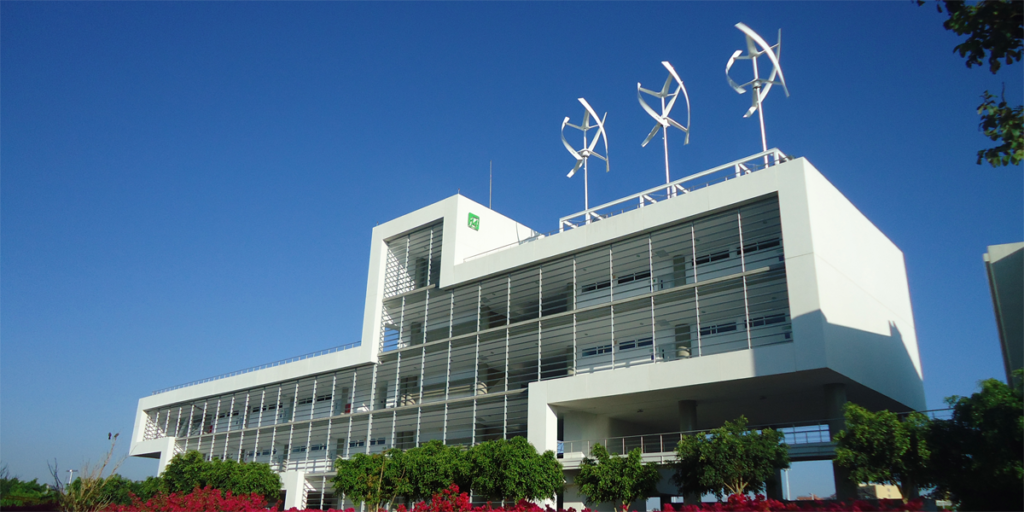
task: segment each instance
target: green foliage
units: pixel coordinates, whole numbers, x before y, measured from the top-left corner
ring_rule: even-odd
[[[523,499],[536,500],[552,498],[562,487],[564,480],[561,466],[553,452],[549,450],[541,454],[524,438],[517,436],[510,440],[499,439],[482,443],[472,448],[469,452],[472,476],[472,489],[475,494],[496,501],[501,500],[511,504]]]
[[[154,495],[164,490],[164,483],[162,479],[158,477],[149,477],[143,481],[134,481],[126,478],[118,474],[113,474],[107,479],[102,488],[102,500],[108,503],[116,505],[128,505],[132,504],[131,495],[135,495],[144,501],[149,499]]]
[[[661,477],[655,465],[642,463],[640,448],[633,449],[626,457],[611,456],[602,444],[595,444],[591,451],[591,458],[587,457],[581,462],[579,474],[575,479],[580,494],[586,497],[589,503],[611,503],[623,512],[627,511],[630,503],[656,494],[656,487]]]
[[[1022,37],[1024,33],[1024,3],[1018,0],[983,0],[969,4],[961,0],[944,0],[942,4],[936,3],[938,11],[942,12],[944,7],[949,17],[943,24],[944,28],[962,36],[967,35],[968,39],[953,49],[967,59],[967,67],[981,66],[987,55],[990,72],[995,73],[1001,68],[1001,59],[1008,65],[1021,60],[1022,52]]]
[[[857,483],[866,482],[897,485],[905,501],[917,497],[918,487],[931,484],[928,470],[930,453],[927,441],[929,419],[920,413],[912,413],[901,420],[896,414],[888,411],[871,412],[849,401],[843,409],[847,427],[836,436],[836,463],[850,469],[850,479]]]
[[[981,382],[981,391],[969,397],[947,397],[947,403],[954,409],[951,420],[933,420],[929,439],[932,450],[931,461],[937,490],[960,504],[959,510],[1024,510],[1024,469],[1022,461],[1024,450],[1024,392],[1021,385],[1022,372],[1018,370],[1015,374],[1015,384],[1013,388],[998,380],[991,379]]]
[[[996,74],[1004,63],[1008,65],[1021,60],[1024,35],[1024,2],[1017,0],[983,0],[969,4],[961,0],[945,0],[935,5],[940,13],[944,9],[949,17],[942,26],[958,35],[967,35],[967,39],[953,49],[966,59],[967,67],[982,66],[987,56],[990,73]],[[990,140],[1001,143],[994,147],[977,151],[977,163],[987,162],[994,167],[1009,165],[1019,165],[1024,158],[1024,111],[1020,105],[1013,107],[1008,105],[1004,98],[997,104],[993,95],[986,91],[982,94],[983,102],[977,109],[981,119],[979,127]],[[923,5],[925,0],[918,0],[918,5]]]
[[[1024,158],[1024,106],[1010,107],[1003,96],[997,105],[994,96],[987,91],[982,94],[983,103],[978,107],[978,112],[981,117],[981,121],[979,126],[990,140],[1002,143],[992,148],[978,150],[978,165],[984,160],[994,167],[1009,165],[1019,165]]]
[[[677,460],[674,480],[682,492],[704,494],[710,492],[720,499],[726,494],[741,494],[763,491],[766,482],[774,477],[775,471],[789,467],[788,447],[784,443],[784,435],[772,429],[764,429],[759,432],[749,430],[745,416],[741,416],[736,420],[727,422],[721,427],[704,434],[684,435],[676,447]]]
[[[414,491],[410,483],[405,453],[399,449],[391,449],[379,454],[356,454],[349,459],[337,459],[335,462],[336,476],[331,480],[337,493],[343,493],[355,503],[366,503],[371,511],[377,511],[381,505],[389,505],[397,496],[410,496]]]
[[[428,500],[434,495],[440,493],[454,483],[461,489],[470,489],[472,480],[472,470],[467,450],[457,446],[446,445],[436,439],[417,448],[413,448],[405,452],[405,460],[408,466],[407,474],[410,481],[411,491],[405,496],[412,501]]]
[[[188,493],[197,487],[202,488],[208,485],[222,491],[230,491],[234,494],[245,494],[256,493],[270,501],[279,494],[281,483],[279,475],[270,469],[269,465],[261,463],[241,463],[231,460],[224,461],[220,460],[205,461],[203,455],[196,451],[190,451],[184,454],[176,454],[168,464],[162,476],[163,484],[162,490],[169,492]]]
[[[29,481],[23,481],[15,477],[10,477],[5,464],[0,470],[0,508],[23,506],[42,505],[56,502],[57,495],[50,486],[38,483],[36,479]]]
[[[104,478],[103,474],[111,461],[119,434],[107,434],[110,441],[110,447],[101,464],[94,466],[84,465],[80,473],[80,477],[67,486],[61,484],[60,475],[56,462],[52,466],[48,465],[54,480],[54,487],[56,491],[58,508],[63,511],[82,512],[89,512],[101,510],[110,504],[109,496],[103,491],[107,484],[114,480],[118,467],[124,461],[124,457],[115,462],[108,475]]]

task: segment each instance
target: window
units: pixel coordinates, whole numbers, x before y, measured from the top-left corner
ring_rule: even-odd
[[[304,405],[313,403],[313,399],[314,398],[310,397],[309,398],[305,398],[301,399],[296,403],[299,405]]]
[[[352,448],[357,447],[361,447],[365,446],[365,441],[361,440],[357,441],[353,441],[349,443],[349,447]]]
[[[780,238],[775,238],[752,243],[745,244],[742,248],[742,253],[748,253],[775,247],[778,247],[780,244]]]
[[[699,333],[703,336],[714,334],[718,334],[737,330],[737,326],[736,322],[730,322],[721,324],[706,326],[702,326]]]
[[[328,401],[332,399],[334,395],[326,394],[324,395],[320,395],[316,397],[316,402]]]
[[[640,338],[640,339],[624,341],[619,341],[619,350],[628,350],[632,349],[645,347],[653,345],[653,338],[651,337]]]
[[[218,415],[218,419],[223,419],[229,416],[229,413],[225,412],[223,413],[219,413]],[[230,413],[230,416],[235,417],[233,416],[238,416],[239,412],[237,410]]]
[[[695,261],[697,265],[728,259],[730,256],[729,250],[721,251],[697,257]]]
[[[370,441],[370,445],[373,446],[381,446],[385,445],[385,438],[379,438],[375,439],[371,439]]]
[[[756,318],[751,318],[749,322],[749,327],[756,327],[775,324],[784,323],[785,321],[785,313],[778,313],[780,314],[767,315],[762,317]]]
[[[601,282],[585,285],[581,287],[581,292],[584,293],[591,292],[610,287],[610,281],[601,281]]]
[[[624,284],[636,281],[649,280],[651,276],[651,272],[649,270],[645,270],[628,275],[618,278],[617,283],[621,285]]]
[[[610,353],[612,352],[612,345],[608,344],[589,348],[584,348],[582,352],[583,357],[587,357]]]
[[[270,404],[272,405],[267,405],[262,407],[262,411],[274,410],[278,408],[281,404]],[[252,408],[252,413],[256,413],[260,412],[261,408],[258,406]]]

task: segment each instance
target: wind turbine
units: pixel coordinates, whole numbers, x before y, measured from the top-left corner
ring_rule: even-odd
[[[736,50],[728,60],[725,71],[729,85],[740,94],[745,93],[748,86],[753,88],[752,105],[742,117],[750,117],[756,110],[759,116],[763,152],[767,150],[765,127],[763,113],[763,102],[773,85],[780,85],[788,98],[789,94],[779,60],[781,53],[781,28],[778,33],[778,41],[775,46],[770,46],[763,38],[743,23],[738,23],[734,26],[746,35],[747,55],[742,55],[742,50]],[[751,60],[753,68],[753,80],[741,85],[736,83],[729,75],[729,71],[736,60]],[[767,56],[773,67],[768,79],[763,79],[759,77],[757,58],[763,55]],[[766,154],[765,161],[767,166],[768,158]]]
[[[643,108],[657,123],[642,144],[643,148],[650,142],[660,129],[664,129],[663,135],[665,159],[666,184],[670,182],[667,136],[669,126],[674,126],[685,133],[684,145],[688,144],[689,140],[690,116],[690,105],[688,95],[681,79],[668,61],[663,61],[662,65],[668,70],[669,74],[660,92],[652,91],[641,87],[641,83],[637,83],[638,99]],[[687,104],[687,123],[685,127],[669,117],[671,111],[681,90]],[[641,93],[645,93],[659,99],[661,103],[661,114],[656,113],[645,101]],[[669,93],[673,80],[678,84],[674,92]]]
[[[577,98],[585,109],[583,121],[579,126],[569,123],[570,117],[564,117],[561,128],[561,136],[563,144],[576,160],[576,164],[566,177],[572,178],[582,165],[584,171],[585,195],[585,210],[589,209],[588,177],[587,161],[592,155],[606,162],[606,172],[610,171],[610,163],[608,159],[608,148],[607,137],[604,127],[607,112],[601,119],[584,98]],[[574,149],[565,138],[564,129],[567,125],[583,132],[583,147],[579,150]],[[603,136],[604,142],[605,156],[598,154],[594,150],[598,142]],[[594,128],[598,130],[588,146],[588,132]],[[589,223],[591,215],[587,214],[587,222]],[[596,124],[590,124],[591,116]]]

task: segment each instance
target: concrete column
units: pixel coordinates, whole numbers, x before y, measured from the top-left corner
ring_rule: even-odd
[[[680,415],[680,432],[692,431],[697,429],[697,414],[696,410],[697,404],[695,400],[683,400],[678,402],[678,407]]]
[[[847,401],[845,384],[836,383],[824,385],[826,415],[829,420],[829,434],[833,438],[846,427],[843,412],[843,406]],[[834,479],[837,499],[848,500],[857,498],[857,484],[850,480],[850,471],[833,462]]]
[[[682,400],[677,403],[679,412],[679,423],[681,432],[685,432],[692,431],[697,429],[697,402],[693,400]],[[699,505],[701,501],[701,494],[694,492],[689,492],[685,489],[681,489],[684,499],[684,503],[688,505]]]
[[[281,478],[283,490],[285,490],[284,509],[287,510],[294,507],[301,510],[306,508],[304,488],[305,484],[304,472],[300,471],[287,471],[281,474]]]
[[[164,444],[160,453],[158,469],[158,475],[161,475],[164,471],[167,465],[175,454],[175,445],[176,437],[166,437],[160,439]]]
[[[784,470],[779,469],[775,471],[773,479],[766,482],[766,491],[765,493],[768,498],[781,501],[785,499],[783,490]]]

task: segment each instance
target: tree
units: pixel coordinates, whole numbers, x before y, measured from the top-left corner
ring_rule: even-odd
[[[0,509],[5,509],[9,507],[50,505],[55,504],[57,498],[56,494],[50,486],[38,483],[36,478],[30,481],[22,481],[15,477],[10,477],[7,465],[0,466]]]
[[[163,482],[163,490],[174,493],[189,493],[195,489],[209,486],[222,492],[230,491],[234,494],[257,494],[268,500],[274,499],[278,496],[281,486],[280,476],[264,463],[241,463],[231,460],[224,461],[218,460],[206,461],[199,451],[190,451],[186,453],[175,455],[168,464],[162,476]]]
[[[588,502],[593,503],[611,502],[621,512],[627,512],[630,503],[656,494],[656,487],[661,477],[655,465],[642,463],[640,448],[635,448],[625,457],[611,456],[602,444],[595,444],[591,451],[592,458],[588,457],[581,462],[579,474],[575,479],[580,494],[586,497]]]
[[[931,484],[928,472],[929,451],[926,439],[929,426],[929,418],[919,413],[912,413],[901,419],[894,413],[887,411],[871,412],[849,401],[843,409],[847,427],[836,436],[836,463],[850,469],[850,479],[856,483],[865,482],[896,485],[899,489],[904,501],[917,497],[919,487]]]
[[[775,477],[775,471],[789,467],[788,447],[784,443],[784,434],[769,428],[759,431],[747,429],[747,420],[743,415],[736,420],[727,422],[721,427],[704,434],[683,435],[675,450],[678,458],[674,480],[682,492],[703,494],[712,492],[720,501],[724,494],[742,494],[761,491],[766,488],[765,483]]]
[[[400,449],[389,449],[382,453],[370,455],[359,453],[348,459],[336,459],[335,466],[337,473],[332,482],[337,493],[343,494],[356,503],[366,503],[371,511],[376,511],[383,505],[390,509],[390,504],[397,496],[409,496],[413,492],[408,473],[409,468],[404,452]]]
[[[536,500],[552,498],[561,489],[564,482],[561,465],[553,452],[549,450],[541,454],[524,438],[517,436],[510,440],[499,439],[482,443],[472,448],[469,453],[472,475],[472,489],[476,494],[492,500],[515,503],[523,499]]]
[[[968,35],[967,40],[955,47],[954,51],[965,57],[967,67],[982,66],[987,55],[990,72],[996,74],[1004,61],[1008,65],[1021,60],[1024,34],[1024,3],[1019,0],[983,0],[970,4],[960,0],[944,0],[936,5],[939,12],[945,11],[949,17],[942,26],[958,35]],[[984,160],[994,167],[1009,165],[1019,165],[1024,157],[1024,109],[1020,106],[1010,107],[1003,96],[997,105],[993,95],[986,91],[982,94],[983,102],[978,108],[978,113],[981,117],[980,127],[991,140],[1002,143],[994,147],[978,151],[978,165]],[[918,0],[918,5],[923,5],[925,0]]]
[[[446,445],[436,439],[419,447],[411,449],[405,452],[405,460],[407,464],[411,490],[407,497],[411,501],[428,500],[436,494],[441,493],[454,484],[463,489],[470,489],[472,480],[470,461],[466,450],[457,446]]]
[[[104,509],[109,503],[109,497],[104,494],[103,489],[115,476],[120,465],[124,460],[124,456],[115,462],[109,474],[105,478],[103,474],[111,461],[119,434],[108,434],[108,439],[111,443],[102,463],[96,466],[84,465],[79,477],[74,480],[70,485],[63,485],[60,473],[55,460],[53,466],[47,465],[54,480],[53,488],[56,492],[58,506],[63,511],[88,512]]]
[[[981,391],[968,397],[951,396],[945,400],[954,409],[950,420],[934,420],[931,426],[929,440],[932,451],[931,457],[934,480],[939,494],[945,494],[960,504],[959,510],[1024,510],[1024,469],[1021,455],[1024,451],[1024,390],[1021,383],[1022,372],[1018,369],[1015,373],[1013,388],[998,380],[991,379],[981,382]]]

